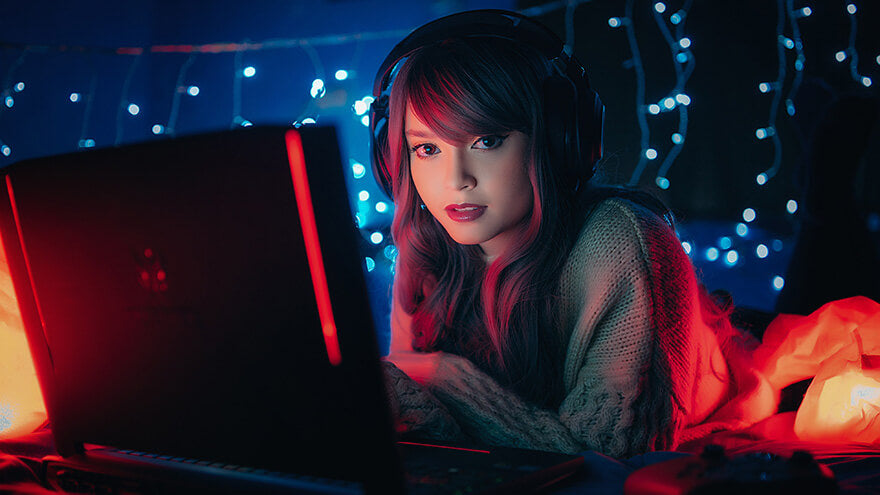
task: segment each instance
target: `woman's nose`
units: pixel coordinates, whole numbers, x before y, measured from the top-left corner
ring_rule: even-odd
[[[447,187],[457,191],[472,188],[476,185],[476,179],[471,172],[469,162],[466,156],[463,156],[463,153],[453,153],[451,157],[450,162],[447,167],[446,176]]]

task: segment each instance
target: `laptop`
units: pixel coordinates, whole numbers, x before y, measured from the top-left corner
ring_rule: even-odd
[[[44,459],[46,482],[58,489],[99,493],[457,493],[507,493],[543,490],[579,471],[583,457],[541,452],[397,441],[385,394],[379,355],[355,226],[348,200],[336,133],[331,127],[252,127],[16,162],[0,172],[0,230],[58,454]]]

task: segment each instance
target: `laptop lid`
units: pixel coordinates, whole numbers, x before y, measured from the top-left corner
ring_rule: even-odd
[[[330,128],[251,128],[22,161],[6,168],[0,190],[0,230],[57,447],[62,457],[79,454],[85,443],[362,481],[379,492],[399,492],[402,478],[384,393],[372,318],[334,130]]]

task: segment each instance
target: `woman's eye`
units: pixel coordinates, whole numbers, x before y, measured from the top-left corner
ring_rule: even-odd
[[[493,149],[499,147],[503,142],[506,136],[499,136],[493,135],[491,136],[485,136],[480,138],[476,141],[472,147],[478,149]]]
[[[427,157],[439,153],[439,151],[435,145],[429,144],[421,144],[411,148],[411,152],[415,153],[420,157]]]

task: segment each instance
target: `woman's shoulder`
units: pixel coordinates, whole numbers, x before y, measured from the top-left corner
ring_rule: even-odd
[[[583,223],[575,246],[575,250],[587,248],[592,245],[600,247],[627,241],[648,245],[662,238],[675,237],[674,231],[671,226],[653,209],[636,201],[622,197],[612,197],[601,200],[591,208]]]

